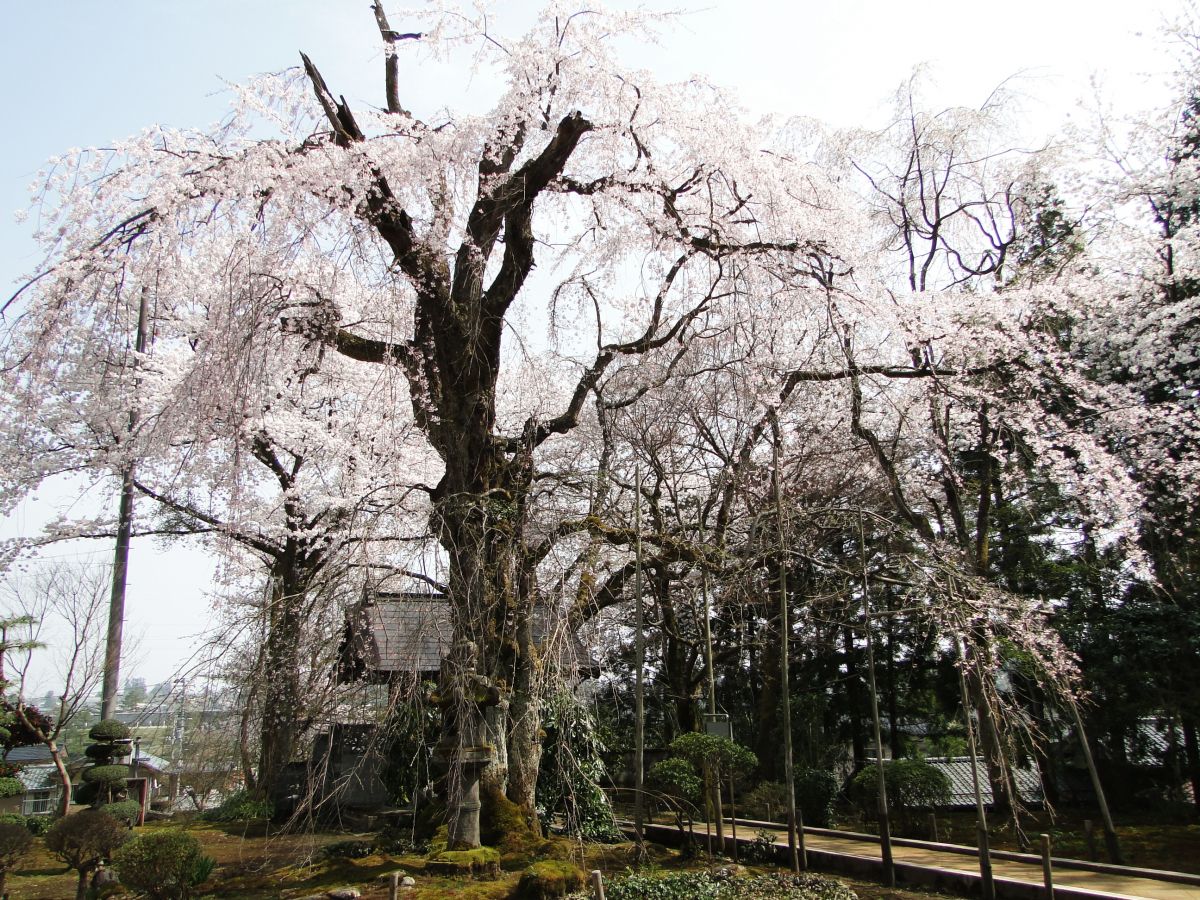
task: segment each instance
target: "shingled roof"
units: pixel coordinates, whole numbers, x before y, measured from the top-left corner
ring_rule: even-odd
[[[348,613],[345,637],[342,646],[340,671],[344,681],[366,676],[375,681],[396,673],[434,674],[439,671],[441,660],[452,647],[453,637],[449,604],[443,594],[407,592],[403,593],[379,593],[369,597]],[[560,620],[543,606],[534,611],[533,637],[548,657],[574,671],[589,672],[595,669],[595,664],[577,636],[567,633]]]
[[[974,806],[974,785],[970,757],[956,757],[927,757],[924,761],[945,774],[950,782],[949,805],[953,807]],[[1038,803],[1044,799],[1038,772],[1028,768],[1013,768],[1013,773],[1018,795],[1023,803]],[[980,756],[977,761],[983,803],[990,805],[993,800],[991,788],[988,778],[986,760]],[[874,759],[868,759],[869,764],[874,765]],[[885,759],[885,764],[890,763],[891,759]]]

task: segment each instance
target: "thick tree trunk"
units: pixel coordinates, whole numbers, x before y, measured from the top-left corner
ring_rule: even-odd
[[[517,632],[518,656],[516,661],[510,709],[508,739],[508,766],[509,772],[507,797],[521,808],[531,825],[536,825],[536,788],[541,756],[540,732],[541,727],[540,691],[537,682],[540,667],[533,638],[531,609],[525,608],[519,618]]]
[[[293,761],[303,726],[305,705],[301,687],[300,650],[302,639],[301,603],[304,597],[304,581],[286,560],[275,567],[265,613],[267,628],[264,663],[257,784],[258,790],[265,795],[269,794],[286,766]]]
[[[449,594],[455,640],[466,639],[475,643],[479,653],[479,669],[507,694],[488,727],[497,747],[505,745],[481,776],[488,789],[503,793],[532,821],[536,821],[535,791],[540,760],[541,707],[540,688],[541,669],[533,636],[536,590],[520,552],[524,502],[529,483],[529,469],[521,460],[505,460],[493,454],[471,460],[467,454],[454,453],[447,462],[447,474],[439,488],[439,501],[434,524],[438,537],[449,558]]]

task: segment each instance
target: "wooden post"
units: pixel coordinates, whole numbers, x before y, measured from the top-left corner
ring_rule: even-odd
[[[1066,702],[1070,709],[1085,761],[1087,765],[1101,814],[1105,835],[1106,848],[1110,862],[1116,865],[1123,865],[1123,860],[1115,828],[1095,763],[1076,702],[1069,697]]]
[[[389,881],[389,900],[398,900],[399,892],[400,876],[400,872],[394,872],[390,874]]]
[[[982,894],[984,900],[995,900],[995,891],[990,856],[985,808],[982,799],[978,766],[978,753],[966,675],[967,660],[965,642],[960,635],[959,640],[960,659],[962,667],[960,671],[960,686],[965,724],[967,729],[974,797],[976,805],[977,823],[977,848],[981,880]]]
[[[868,682],[876,756],[878,787],[877,801],[880,836],[881,857],[885,886],[895,888],[895,874],[891,840],[889,810],[881,734],[881,728],[872,633],[868,577],[862,514],[859,510],[861,581],[863,596],[864,628],[867,656]]]
[[[636,606],[635,641],[635,800],[634,826],[639,858],[645,856],[644,835],[644,690],[643,671],[645,663],[644,624],[644,611],[642,591],[642,552],[641,529],[641,477],[640,468],[635,469],[634,526],[636,539],[635,562],[635,602]]]
[[[591,870],[590,877],[593,893],[595,900],[605,900],[605,894],[602,873],[600,870]]]
[[[773,447],[773,474],[778,536],[780,595],[780,619],[782,719],[785,779],[788,804],[788,838],[790,867],[795,874],[807,868],[806,850],[804,846],[803,827],[795,801],[794,769],[791,727],[789,660],[790,652],[790,629],[787,590],[786,561],[784,555],[784,525],[782,505],[779,451],[781,437],[776,421],[776,432]]]
[[[730,805],[732,848],[732,859],[736,864],[738,861],[738,846],[736,816],[736,802],[735,793],[734,774],[731,770],[730,777]]]
[[[1094,824],[1092,820],[1084,820],[1084,829],[1088,855],[1089,860],[1093,862],[1097,861],[1097,850],[1096,846]]]
[[[1046,900],[1053,900],[1054,894],[1051,860],[1051,844],[1049,835],[1042,833],[1040,837],[1041,851],[1044,881],[1046,893]]]
[[[934,843],[939,842],[938,827],[936,813],[929,813],[929,822],[931,839]]]

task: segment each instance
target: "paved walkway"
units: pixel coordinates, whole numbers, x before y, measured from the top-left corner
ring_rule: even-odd
[[[1200,896],[1200,884],[1173,883],[1142,875],[1063,868],[1053,865],[1053,879],[1056,887],[1069,887],[1121,897],[1152,898],[1156,900],[1197,900]],[[972,847],[970,855],[925,847],[893,844],[893,857],[896,861],[933,868],[978,874],[978,860]],[[806,848],[877,860],[881,858],[879,844],[874,841],[805,832]],[[1029,862],[992,858],[993,876],[1037,885],[1043,885],[1041,861]],[[738,824],[739,844],[744,839],[754,839],[758,830],[755,826]],[[775,830],[779,845],[787,846],[786,831]]]

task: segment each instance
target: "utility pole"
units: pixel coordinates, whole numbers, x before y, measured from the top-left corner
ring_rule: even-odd
[[[784,747],[785,780],[788,803],[788,839],[790,866],[797,873],[808,866],[804,844],[803,826],[795,801],[795,792],[790,701],[790,669],[789,665],[790,633],[786,562],[784,551],[784,522],[781,489],[779,449],[780,435],[777,420],[773,447],[773,476],[778,537],[780,597],[779,602],[780,624],[780,687],[782,698],[782,723]]]
[[[134,504],[134,461],[130,457],[123,470],[118,509],[118,522],[114,558],[101,699],[101,719],[110,719],[114,716],[119,687],[120,661],[123,637],[125,598]],[[140,295],[134,351],[140,356],[145,351],[147,336],[147,289],[143,288]],[[135,406],[128,414],[127,436],[131,439],[138,421],[138,414]]]

